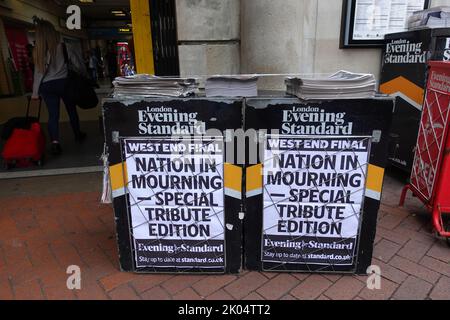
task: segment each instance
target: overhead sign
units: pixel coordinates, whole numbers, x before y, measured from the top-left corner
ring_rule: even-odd
[[[218,138],[192,139],[128,138],[123,140],[127,171],[127,185],[132,232],[132,236],[134,240],[136,267],[211,268],[225,268],[224,175],[224,167],[223,137]]]
[[[423,0],[356,0],[353,40],[384,40],[384,34],[405,31],[407,26],[408,18],[416,11],[424,10],[427,1]]]

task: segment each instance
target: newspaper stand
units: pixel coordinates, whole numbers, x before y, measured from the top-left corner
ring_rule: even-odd
[[[390,138],[389,155],[389,160],[392,165],[410,173],[414,158],[414,148],[416,144],[423,102],[425,93],[427,77],[426,71],[428,61],[446,61],[450,46],[448,40],[450,36],[450,28],[427,28],[385,35],[385,44],[382,55],[382,62],[380,80],[380,92],[396,97],[395,109],[393,115]]]
[[[450,221],[448,216],[450,212],[450,142],[449,127],[450,105],[450,62],[429,62],[430,69],[427,89],[421,119],[410,181],[404,188],[400,200],[400,206],[403,206],[407,191],[411,190],[414,195],[423,202],[432,215],[432,223],[435,230],[440,236],[445,237],[450,245]]]
[[[242,246],[241,195],[242,168],[225,162],[224,138],[226,130],[242,128],[242,99],[168,98],[152,98],[134,101],[132,97],[119,99],[108,98],[103,101],[103,111],[105,138],[105,152],[107,156],[115,217],[121,270],[142,273],[238,273],[241,267]]]
[[[331,100],[302,101],[296,98],[257,98],[247,99],[245,105],[245,128],[248,132],[253,129],[257,132],[259,149],[257,160],[247,158],[245,181],[244,264],[247,269],[267,271],[348,273],[365,274],[371,262],[378,210],[380,204],[384,170],[387,160],[389,130],[394,103],[392,98],[382,97],[373,99]],[[248,144],[248,157],[254,153]]]

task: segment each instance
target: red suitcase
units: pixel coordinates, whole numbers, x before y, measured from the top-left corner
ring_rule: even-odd
[[[13,132],[6,142],[3,149],[2,154],[3,160],[6,168],[19,167],[27,167],[33,165],[33,164],[42,165],[43,163],[45,151],[45,139],[39,121],[41,109],[41,100],[39,100],[39,108],[37,120],[36,122],[32,122],[29,129],[18,128],[14,128]],[[29,118],[29,113],[31,98],[28,96],[28,104],[26,117]]]

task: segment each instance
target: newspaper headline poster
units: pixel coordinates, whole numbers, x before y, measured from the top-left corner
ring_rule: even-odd
[[[268,262],[328,265],[353,265],[365,188],[365,182],[370,144],[370,137],[308,137],[271,135],[266,137],[264,156],[264,197],[262,248],[262,261]]]
[[[425,8],[426,0],[356,0],[354,24],[353,40],[384,40],[384,34],[405,31],[407,28],[407,22],[409,17],[416,11],[422,10]]]
[[[225,268],[224,203],[223,164],[223,138],[187,139],[158,139],[154,138],[140,139],[124,139],[128,183],[127,187],[128,191],[132,231],[135,247],[136,267],[213,268]]]

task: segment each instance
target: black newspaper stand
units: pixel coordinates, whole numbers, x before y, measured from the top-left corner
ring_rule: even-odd
[[[302,101],[296,98],[254,98],[245,101],[245,128],[248,132],[254,129],[257,133],[258,150],[256,162],[254,155],[255,149],[250,138],[247,146],[245,186],[244,263],[246,269],[270,271],[329,272],[364,274],[371,261],[377,216],[380,203],[384,170],[387,160],[388,139],[393,107],[393,99],[383,98],[358,100]]]
[[[224,130],[242,128],[242,99],[155,98],[142,100],[118,99],[105,99],[103,105],[104,126],[110,178],[115,216],[121,269],[125,271],[148,273],[152,272],[221,273],[238,273],[241,266],[242,229],[240,220],[242,168],[225,162]]]
[[[410,172],[413,164],[414,154],[419,128],[423,101],[426,88],[427,72],[427,61],[448,61],[450,57],[450,28],[439,28],[435,29],[428,28],[404,32],[388,34],[385,37],[385,44],[382,56],[380,83],[380,92],[394,96],[396,100],[391,129],[388,160],[392,165],[405,171]]]

